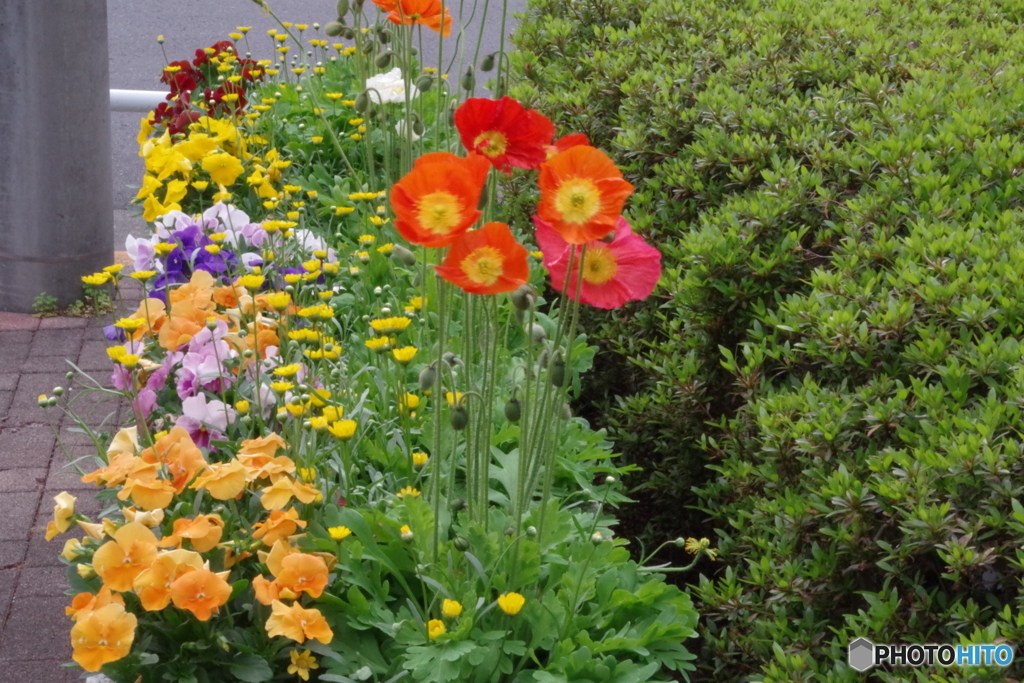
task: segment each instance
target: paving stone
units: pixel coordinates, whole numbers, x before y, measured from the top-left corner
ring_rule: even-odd
[[[82,346],[77,365],[82,370],[87,372],[106,371],[108,378],[113,366],[106,350],[111,344],[107,341],[85,341]]]
[[[0,393],[0,418],[8,415],[13,401],[14,391],[2,390]],[[14,383],[16,383],[18,377],[14,375]]]
[[[0,391],[11,392],[15,391],[19,377],[17,373],[12,372],[0,374]]]
[[[46,490],[55,491],[75,489],[90,486],[81,482],[81,475],[76,467],[85,473],[92,472],[102,465],[95,459],[96,449],[91,443],[87,445],[67,447],[67,456],[61,449],[57,448],[51,461],[49,470],[46,476],[45,485]],[[67,460],[69,455],[72,460]]]
[[[64,358],[51,356],[28,356],[22,363],[20,370],[21,374],[53,373],[57,371],[63,371],[64,373],[75,370]],[[67,379],[62,380],[67,383]]]
[[[36,330],[39,324],[40,319],[30,314],[24,314],[5,312],[0,312],[0,330]]]
[[[60,553],[63,547],[63,541],[58,537],[50,541],[45,541],[45,531],[41,529],[31,532],[23,561],[24,566],[41,567],[62,565],[60,558]],[[76,529],[76,535],[81,536]]]
[[[46,659],[50,660],[70,650],[69,634],[71,622],[64,610],[69,601],[67,597],[33,597],[14,599],[0,638],[0,659],[21,662]],[[60,678],[49,679],[28,677],[22,678],[8,678],[8,680],[30,680],[36,683],[51,680],[63,682],[65,672],[61,671]]]
[[[68,317],[54,317],[50,318],[44,318],[40,321],[39,330],[52,329],[77,329],[86,328],[90,320],[86,318]]]
[[[60,330],[38,330],[34,336],[29,352],[29,356],[60,356],[68,358],[74,358],[78,356],[82,346],[83,341],[80,335]]]
[[[15,600],[34,597],[48,597],[65,599],[66,591],[70,590],[67,576],[67,565],[62,564],[58,566],[36,567],[23,567],[21,571],[14,597]],[[56,547],[58,554],[62,548]]]
[[[0,633],[2,633],[3,625],[5,623],[16,588],[20,571],[17,569],[0,569]],[[1,667],[0,671],[4,671]]]
[[[18,467],[35,467],[48,468],[56,440],[51,428],[47,424],[21,427],[5,427],[0,430],[0,469],[8,469]]]
[[[62,662],[52,658],[55,653],[49,653],[51,658],[42,660],[0,660],[0,671],[4,672],[4,680],[13,683],[64,683],[79,682],[82,669],[68,669],[62,666]],[[69,662],[71,650],[69,638],[66,647]],[[73,674],[73,678],[68,677]]]
[[[0,570],[15,568],[20,568],[27,552],[27,541],[0,541]],[[0,625],[4,621],[0,618]]]
[[[12,468],[10,469],[0,469],[0,495],[12,492],[37,492],[44,487],[47,477],[47,470],[40,468]]]
[[[98,392],[93,392],[90,396],[82,398],[74,403],[72,408],[76,416],[92,428],[103,426],[103,430],[108,432],[114,430],[118,422],[118,417],[122,401],[122,397],[110,394],[105,394]]]
[[[5,347],[13,345],[27,345],[31,343],[33,336],[33,332],[29,330],[4,330],[0,327],[0,346]]]
[[[20,374],[22,366],[25,360],[28,357],[29,347],[26,343],[25,345],[9,345],[5,346],[0,354],[0,374]]]
[[[12,540],[23,541],[27,538],[29,529],[36,514],[39,503],[39,494],[34,492],[15,492],[13,493],[4,493],[0,498],[0,518],[4,522],[0,527],[0,540]]]
[[[65,365],[62,360],[55,359],[51,364],[49,372],[41,373],[22,374],[19,380],[14,399],[16,406],[25,408],[38,407],[38,397],[42,394],[50,395],[55,387],[67,387],[66,371],[61,372],[61,368]]]

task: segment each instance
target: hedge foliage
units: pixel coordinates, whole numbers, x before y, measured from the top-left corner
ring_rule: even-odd
[[[724,556],[716,574],[699,578],[704,673],[716,680],[852,681],[865,679],[845,665],[847,643],[861,635],[878,642],[1023,642],[1024,478],[1021,408],[1024,403],[1024,221],[1020,201],[1024,168],[1024,3],[1020,0],[736,0],[578,0],[531,0],[531,14],[516,32],[514,95],[613,152],[637,188],[628,218],[667,253],[661,301],[602,318],[601,343],[620,359],[606,365],[608,388],[633,392],[618,404],[593,396],[626,454],[648,469],[649,534],[671,536],[711,519]],[[882,680],[968,680],[967,671],[901,671],[880,674]],[[1003,680],[1004,673],[971,670],[972,680]],[[700,509],[679,513],[680,503]]]

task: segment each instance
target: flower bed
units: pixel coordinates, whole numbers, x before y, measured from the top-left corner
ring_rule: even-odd
[[[132,273],[114,266],[89,278],[93,286],[142,286],[143,300],[109,326],[113,391],[80,379],[85,391],[112,391],[130,400],[136,423],[111,436],[89,431],[97,445],[97,469],[83,474],[109,506],[97,522],[74,512],[74,497],[60,494],[47,538],[77,529],[62,550],[73,590],[71,639],[77,664],[118,681],[262,681],[291,678],[327,681],[660,681],[693,669],[683,641],[693,636],[697,617],[688,599],[643,558],[631,559],[609,510],[624,500],[609,445],[566,407],[595,353],[577,327],[580,304],[611,307],[648,295],[658,281],[660,258],[619,215],[632,189],[606,155],[578,135],[558,139],[551,121],[508,98],[462,100],[442,75],[417,68],[411,44],[418,23],[447,34],[451,23],[441,3],[401,0],[384,6],[390,29],[343,2],[327,32],[348,37],[351,45],[303,38],[308,26],[287,24],[272,38],[280,59],[261,63],[237,57],[245,31],[165,70],[171,99],[144,121],[139,139],[147,170],[138,198],[155,232],[128,241]],[[541,197],[533,231],[502,223],[494,175],[514,168],[536,170]],[[56,395],[40,400],[75,412]],[[695,557],[715,552],[694,541]],[[290,46],[301,54],[288,68]]]

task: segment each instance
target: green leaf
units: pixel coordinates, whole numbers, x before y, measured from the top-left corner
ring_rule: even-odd
[[[259,683],[270,680],[274,674],[267,662],[261,657],[251,654],[241,654],[236,657],[229,666],[231,673],[238,679],[247,683]]]

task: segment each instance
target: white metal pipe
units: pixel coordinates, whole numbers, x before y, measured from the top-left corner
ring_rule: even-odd
[[[163,91],[155,91],[110,89],[110,109],[114,112],[137,112],[146,113],[154,109],[162,102],[166,101],[167,92]]]

